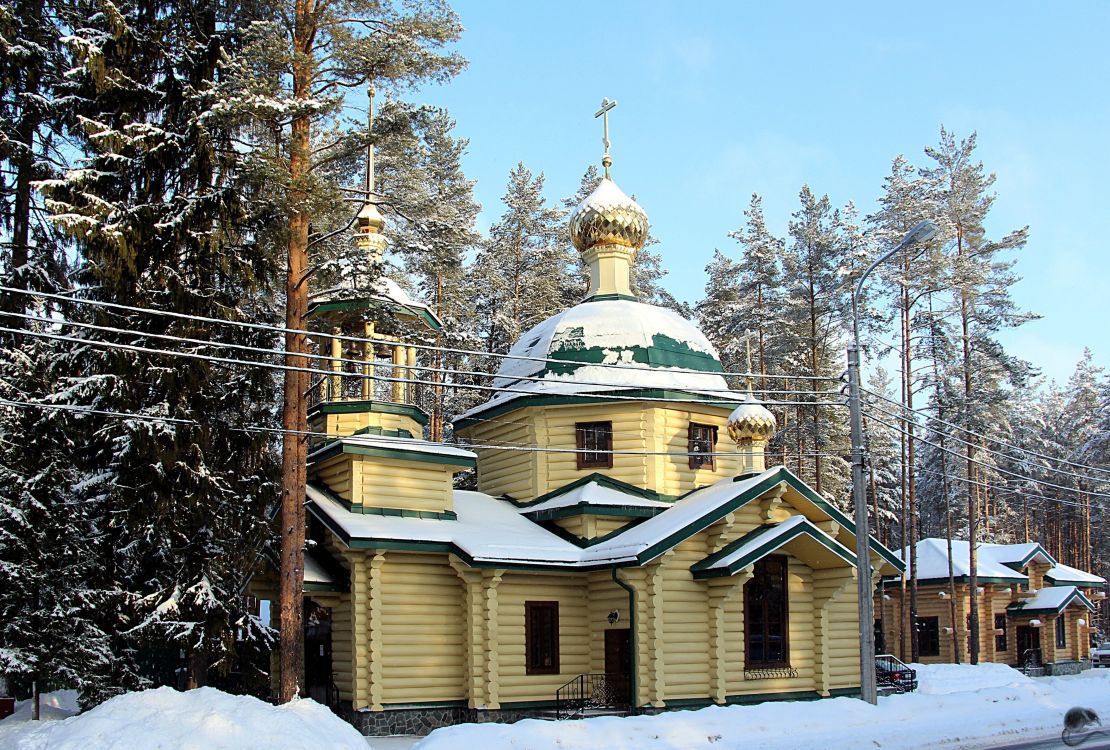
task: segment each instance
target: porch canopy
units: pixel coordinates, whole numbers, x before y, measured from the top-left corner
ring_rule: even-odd
[[[731,576],[780,549],[786,551],[813,569],[821,569],[856,565],[856,556],[851,550],[824,532],[803,516],[797,515],[779,523],[762,525],[691,566],[691,571],[695,579]]]

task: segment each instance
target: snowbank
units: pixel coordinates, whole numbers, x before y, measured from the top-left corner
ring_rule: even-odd
[[[366,750],[367,743],[364,737],[325,707],[309,699],[275,707],[252,697],[230,695],[209,687],[183,692],[164,687],[115,697],[87,713],[58,721],[36,723],[12,721],[13,717],[0,723],[0,746],[14,750],[223,750],[302,750],[306,748],[326,748],[330,750]]]
[[[794,750],[801,747],[819,747],[823,750],[857,750],[862,747],[907,750],[923,748],[971,748],[999,744],[1022,735],[1030,738],[1060,734],[1064,712],[1076,705],[1088,706],[1104,717],[1110,716],[1110,670],[1096,670],[1075,676],[1031,679],[1004,665],[916,665],[921,683],[920,693],[882,698],[876,707],[848,697],[807,702],[780,702],[749,706],[711,707],[694,711],[673,712],[651,717],[601,718],[570,722],[522,721],[513,725],[471,724],[439,729],[415,746],[419,750],[453,750],[460,748],[535,750],[550,748],[585,750],[688,750],[742,747],[746,750]]]

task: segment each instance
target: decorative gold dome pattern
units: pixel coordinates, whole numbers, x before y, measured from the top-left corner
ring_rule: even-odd
[[[761,440],[766,441],[775,433],[777,422],[773,414],[763,406],[754,400],[750,393],[744,396],[744,401],[731,414],[727,423],[727,431],[734,441],[738,443],[743,439]]]
[[[641,207],[624,193],[609,178],[603,178],[593,192],[577,206],[571,216],[570,227],[571,241],[580,252],[601,244],[612,244],[639,250],[646,242],[649,230],[648,217]]]

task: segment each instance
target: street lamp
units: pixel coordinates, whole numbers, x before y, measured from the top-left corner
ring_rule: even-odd
[[[853,337],[847,349],[851,443],[852,480],[856,533],[857,579],[860,638],[861,699],[873,704],[877,703],[874,643],[874,621],[870,567],[869,528],[864,483],[862,419],[860,405],[859,343],[857,299],[868,276],[875,268],[897,253],[912,245],[932,239],[938,231],[937,226],[928,220],[923,220],[913,227],[898,244],[871,264],[861,276],[851,296],[853,323]]]

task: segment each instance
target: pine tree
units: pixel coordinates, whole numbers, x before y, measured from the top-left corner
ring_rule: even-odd
[[[461,161],[469,142],[453,137],[454,122],[445,110],[426,110],[410,120],[415,126],[411,138],[382,139],[378,162],[381,167],[380,188],[387,206],[393,209],[394,222],[388,230],[392,246],[416,288],[444,324],[428,342],[438,347],[430,356],[431,369],[424,378],[435,384],[421,390],[420,403],[430,413],[429,436],[431,440],[443,440],[450,415],[463,412],[483,399],[483,391],[449,387],[456,383],[473,383],[472,377],[441,370],[465,370],[471,366],[467,356],[441,350],[445,347],[452,349],[477,349],[482,343],[472,332],[474,298],[463,282],[466,256],[479,240],[474,224],[480,207],[473,197],[473,183],[463,175]],[[387,109],[378,120],[398,118]],[[397,102],[391,108],[412,111]]]
[[[328,216],[328,206],[342,205],[343,182],[350,177],[357,156],[374,136],[363,127],[351,128],[341,120],[346,91],[365,88],[393,93],[429,81],[447,81],[465,65],[461,57],[444,49],[462,33],[458,18],[443,0],[350,0],[321,4],[297,0],[287,20],[255,24],[250,31],[250,42],[229,80],[227,111],[241,114],[254,129],[255,139],[247,149],[260,174],[272,174],[284,220],[282,224],[286,260],[285,327],[292,331],[305,329],[309,280],[313,273],[309,254],[312,247],[343,231],[343,223],[321,229],[317,219]],[[305,517],[306,444],[298,435],[307,428],[306,404],[308,339],[303,334],[288,333],[284,341],[288,365],[283,384],[282,426],[286,430],[282,451],[282,479],[280,575],[281,673],[279,692],[282,702],[294,699],[303,681],[303,633],[302,582]]]
[[[995,178],[986,172],[981,162],[974,162],[975,135],[961,141],[942,127],[939,146],[925,149],[934,164],[920,172],[928,184],[947,238],[954,239],[955,251],[949,283],[954,291],[960,349],[959,355],[962,389],[956,408],[963,428],[984,434],[990,427],[987,411],[1005,397],[1001,387],[1007,382],[1020,383],[1025,376],[1025,364],[1006,354],[995,336],[1000,329],[1021,324],[1030,317],[1017,311],[1008,291],[1016,281],[1012,260],[1002,260],[1001,253],[1022,248],[1027,240],[1028,228],[1018,229],[997,240],[988,240],[984,223],[995,197],[990,191]],[[971,605],[971,663],[978,663],[978,614],[976,545],[979,535],[980,486],[975,447],[969,439],[964,451],[964,466],[969,521]]]

